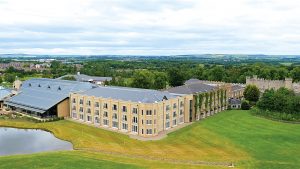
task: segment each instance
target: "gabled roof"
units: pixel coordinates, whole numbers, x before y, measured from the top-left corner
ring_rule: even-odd
[[[179,94],[187,94],[202,93],[211,91],[217,88],[216,86],[212,86],[207,84],[199,83],[193,83],[189,84],[176,87],[171,88],[166,90],[167,91],[170,93]]]
[[[106,86],[99,86],[101,87],[94,88],[84,92],[79,93],[83,95],[94,96],[104,98],[109,98],[117,100],[146,103],[152,103],[159,102],[165,99],[173,98],[176,97],[172,95],[167,92],[165,92],[154,90],[145,89],[133,88],[124,87]]]
[[[33,108],[38,110],[45,111],[49,109],[58,103],[69,97],[70,92],[78,92],[88,90],[93,88],[93,84],[81,82],[63,80],[51,79],[41,78],[39,79],[32,79],[28,80],[23,83],[19,93],[6,101],[4,103],[16,107],[32,109]]]
[[[241,100],[239,99],[238,99],[233,98],[229,99],[229,104],[241,104]]]

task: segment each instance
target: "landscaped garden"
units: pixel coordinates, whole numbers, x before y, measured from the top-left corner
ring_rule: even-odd
[[[37,166],[34,168],[66,168],[66,164],[71,168],[92,168],[99,167],[108,168],[109,165],[113,168],[187,168],[187,166],[197,162],[203,165],[193,165],[188,167],[201,168],[220,168],[219,164],[233,163],[236,167],[243,168],[300,168],[300,125],[277,122],[258,117],[252,116],[248,111],[233,110],[223,112],[207,119],[201,121],[169,134],[167,138],[157,141],[149,141],[145,142],[132,139],[125,135],[120,134],[80,124],[65,120],[46,123],[36,123],[21,119],[7,120],[0,119],[0,126],[7,126],[25,128],[41,128],[52,132],[58,137],[72,142],[76,151],[53,152],[30,155],[20,155],[16,156],[0,157],[0,168],[16,168]]]

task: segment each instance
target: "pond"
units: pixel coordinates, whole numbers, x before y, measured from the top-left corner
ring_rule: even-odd
[[[40,152],[50,151],[67,150],[71,150],[73,149],[73,145],[69,142],[61,140],[55,137],[52,133],[41,130],[31,129],[18,129],[14,128],[0,127],[0,156],[6,155],[23,154],[28,154]]]

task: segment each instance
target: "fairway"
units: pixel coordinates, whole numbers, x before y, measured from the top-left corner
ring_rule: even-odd
[[[27,128],[40,128],[51,131],[58,137],[72,142],[75,148],[83,151],[44,153],[33,155],[12,156],[0,158],[0,168],[8,167],[3,161],[23,159],[22,164],[28,167],[33,161],[34,157],[45,158],[49,156],[53,159],[57,158],[55,168],[63,167],[66,161],[81,161],[80,165],[86,165],[86,167],[73,166],[69,168],[95,168],[92,166],[105,166],[112,162],[112,168],[139,168],[143,167],[148,168],[187,168],[186,164],[179,165],[172,163],[182,159],[186,163],[195,161],[210,162],[233,162],[237,168],[300,168],[300,125],[282,123],[252,116],[248,111],[226,111],[204,120],[193,124],[170,134],[164,140],[145,142],[131,139],[128,136],[72,122],[66,120],[48,123],[34,123],[12,120],[8,121],[0,120],[0,125]],[[40,168],[47,164],[47,160],[39,160],[34,162]],[[11,162],[9,168],[13,168],[19,165]],[[215,166],[192,166],[195,167],[206,168]],[[77,158],[81,156],[85,158]]]

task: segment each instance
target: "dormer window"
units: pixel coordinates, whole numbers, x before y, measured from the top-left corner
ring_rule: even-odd
[[[31,84],[31,83],[29,83],[29,87],[33,86]]]
[[[58,90],[61,90],[61,87],[59,85]]]
[[[39,87],[41,87],[40,83],[38,86]]]
[[[50,89],[51,88],[49,84],[47,88]]]

